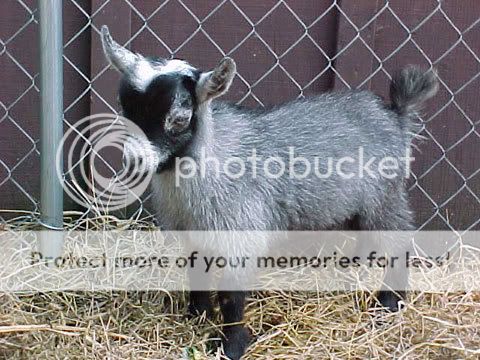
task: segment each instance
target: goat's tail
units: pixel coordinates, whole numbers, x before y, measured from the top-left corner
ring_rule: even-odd
[[[394,75],[390,87],[390,96],[392,103],[392,109],[403,118],[409,124],[404,124],[409,132],[414,125],[411,124],[413,115],[419,110],[424,102],[435,95],[438,89],[438,81],[435,71],[428,71],[424,72],[417,67],[410,65]]]

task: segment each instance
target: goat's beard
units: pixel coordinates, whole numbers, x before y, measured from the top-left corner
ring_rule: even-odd
[[[126,164],[128,164],[129,171],[133,171],[139,173],[156,172],[159,166],[161,166],[166,162],[167,162],[171,155],[169,152],[162,151],[145,137],[134,135],[130,135],[124,145],[124,159]]]
[[[178,136],[174,139],[163,138],[162,140],[154,141],[150,141],[147,137],[136,135],[130,135],[124,145],[124,158],[130,165],[128,167],[130,172],[146,173],[153,172],[159,173],[164,170],[174,167],[175,158],[185,155],[185,151],[192,138],[192,132],[187,132]]]

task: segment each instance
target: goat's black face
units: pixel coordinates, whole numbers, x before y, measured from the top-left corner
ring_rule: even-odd
[[[187,74],[174,72],[156,75],[149,83],[144,90],[139,90],[129,79],[124,77],[121,82],[119,92],[119,97],[124,116],[135,123],[145,134],[150,142],[163,154],[168,156],[163,157],[163,163],[167,162],[176,155],[180,154],[193,137],[197,119],[196,114],[197,102],[195,90],[200,73],[192,68]],[[164,165],[159,163],[160,168]]]
[[[155,151],[159,169],[165,168],[176,156],[180,156],[194,137],[198,121],[202,121],[197,110],[202,105],[207,109],[210,100],[223,94],[227,91],[233,80],[236,68],[234,61],[229,58],[224,58],[216,68],[208,72],[201,72],[183,60],[174,59],[170,60],[152,60],[131,52],[113,41],[106,26],[102,26],[102,42],[105,54],[111,65],[123,75],[119,91],[119,96],[124,116],[132,121],[143,130],[149,141],[149,146],[153,146]]]
[[[193,117],[196,105],[195,86],[197,79],[190,76],[174,74],[164,74],[154,78],[144,91],[140,91],[133,86],[128,79],[122,79],[119,91],[119,97],[121,106],[125,116],[137,124],[151,140],[156,140],[160,136],[167,136],[174,137],[192,128],[193,126]]]

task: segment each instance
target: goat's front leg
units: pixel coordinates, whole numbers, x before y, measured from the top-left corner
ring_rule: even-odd
[[[219,302],[224,321],[223,334],[223,341],[222,341],[225,354],[230,360],[239,360],[244,353],[250,341],[250,336],[248,331],[242,324],[244,313],[246,293],[242,291],[220,291],[218,295]]]
[[[207,319],[212,319],[214,314],[213,306],[210,297],[212,292],[208,291],[191,291],[190,294],[189,299],[188,314],[191,318],[199,316],[203,316],[204,313]]]
[[[202,316],[205,312],[205,316],[209,319],[213,319],[214,311],[211,299],[211,292],[208,290],[210,285],[211,277],[209,274],[197,269],[195,270],[190,269],[188,274],[191,288],[196,289],[200,288],[203,290],[191,290],[189,298],[188,315],[191,317]]]

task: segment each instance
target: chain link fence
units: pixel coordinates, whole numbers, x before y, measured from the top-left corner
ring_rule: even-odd
[[[28,101],[37,102],[39,89],[37,84],[38,70],[25,65],[24,57],[18,55],[19,47],[22,36],[28,28],[37,27],[39,23],[35,17],[36,9],[22,1],[9,4],[17,7],[18,16],[10,20],[13,24],[9,28],[3,21],[0,38],[0,61],[3,75],[8,72],[14,74],[19,80],[12,86],[12,90],[3,87],[0,99],[0,131],[2,143],[0,161],[0,191],[13,197],[22,198],[21,205],[24,210],[38,212],[38,187],[32,188],[25,184],[27,179],[23,176],[26,169],[22,167],[29,158],[39,161],[38,134],[38,127],[26,127],[24,121],[24,117],[33,114],[22,114],[21,110],[22,104]],[[0,216],[5,215],[0,212]]]
[[[331,89],[363,88],[386,96],[391,72],[410,63],[438,69],[441,86],[440,92],[424,111],[422,136],[427,140],[420,142],[409,186],[420,229],[480,229],[480,109],[477,99],[480,82],[480,6],[473,0],[461,6],[451,1],[354,1],[322,1],[306,0],[286,1],[270,0],[261,2],[247,0],[197,1],[185,0],[143,1],[65,0],[64,5],[64,127],[68,128],[89,114],[119,111],[115,98],[118,78],[108,67],[100,48],[99,29],[103,23],[109,24],[113,35],[124,45],[141,53],[166,57],[181,57],[200,67],[211,67],[226,54],[238,62],[238,74],[228,99],[247,106],[265,106]],[[0,61],[4,83],[0,103],[0,199],[3,222],[12,216],[33,222],[38,214],[39,193],[38,164],[38,54],[36,34],[38,25],[35,1],[12,0],[3,2],[2,7],[10,16],[0,31]],[[70,212],[77,223],[98,214],[93,207]],[[148,197],[128,216],[138,220],[148,215]]]

